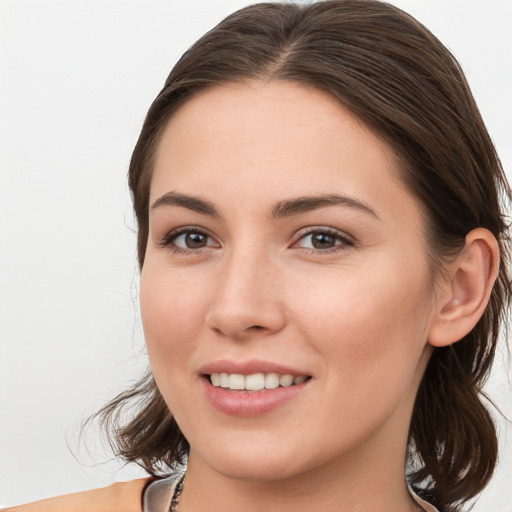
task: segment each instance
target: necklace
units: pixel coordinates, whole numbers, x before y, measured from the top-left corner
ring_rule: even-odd
[[[180,480],[175,489],[171,502],[169,512],[178,512],[178,509],[179,499],[183,488],[184,478],[185,475],[183,475]]]

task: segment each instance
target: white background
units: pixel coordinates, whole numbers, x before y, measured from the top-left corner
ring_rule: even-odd
[[[0,505],[8,505],[109,484],[139,474],[133,469],[119,471],[116,462],[106,463],[110,452],[93,442],[86,450],[78,441],[81,420],[138,377],[147,363],[138,315],[134,223],[125,179],[129,158],[149,104],[159,90],[173,63],[198,37],[234,9],[252,3],[244,0],[190,1],[0,0]],[[393,2],[416,16],[447,44],[462,64],[508,173],[511,177],[512,0],[457,0],[431,1],[397,0]],[[491,485],[473,511],[478,512],[512,512],[512,428],[502,421],[502,461]],[[512,395],[502,355],[488,390],[507,414],[512,418]]]

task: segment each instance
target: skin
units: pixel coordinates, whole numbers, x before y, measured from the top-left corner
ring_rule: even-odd
[[[150,216],[150,232],[141,281],[141,311],[152,370],[160,390],[192,448],[179,511],[222,510],[404,511],[415,509],[405,487],[404,472],[408,431],[415,395],[431,351],[428,337],[442,308],[433,287],[426,247],[424,217],[419,203],[398,177],[396,160],[390,148],[338,102],[322,92],[289,83],[269,81],[265,83],[233,84],[209,89],[185,103],[171,119],[159,144],[151,187]],[[220,413],[205,397],[200,367],[219,358],[240,361],[254,359],[282,363],[312,377],[305,388],[295,397],[267,413],[247,418]],[[274,217],[271,211],[284,201],[335,194],[352,200]],[[187,204],[158,200],[169,193],[191,196],[212,204],[218,215],[196,212]],[[174,236],[176,230],[185,227],[205,233],[205,247],[187,248],[185,236]],[[317,233],[327,230],[327,248],[314,248],[309,232],[313,226]]]

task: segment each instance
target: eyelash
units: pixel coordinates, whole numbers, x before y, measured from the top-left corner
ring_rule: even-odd
[[[334,238],[338,243],[332,247],[323,249],[307,248],[300,248],[310,254],[323,254],[341,251],[356,244],[353,239],[344,233],[332,228],[326,227],[310,227],[300,233],[296,242],[292,245],[295,245],[299,242],[303,241],[308,237],[316,234],[327,235]]]
[[[197,254],[201,253],[204,248],[185,248],[179,247],[174,244],[175,240],[180,236],[184,234],[193,233],[205,236],[206,237],[212,239],[212,237],[203,229],[192,226],[186,226],[175,230],[174,230],[167,234],[165,236],[159,245],[166,248],[170,249],[173,253],[180,254]]]
[[[336,239],[339,243],[329,248],[321,249],[300,247],[298,248],[309,254],[323,254],[341,251],[347,248],[355,245],[354,240],[345,234],[332,228],[324,227],[311,227],[301,232],[291,247],[293,247],[308,237],[316,234],[327,235]],[[159,244],[160,246],[168,248],[174,253],[179,254],[200,254],[204,248],[207,248],[208,246],[197,248],[186,248],[179,247],[174,244],[175,240],[182,235],[192,233],[198,234],[211,239],[213,238],[203,229],[192,226],[185,226],[167,234]]]

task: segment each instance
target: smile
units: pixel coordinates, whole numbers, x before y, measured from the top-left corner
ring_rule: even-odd
[[[257,373],[246,375],[231,373],[211,373],[209,377],[210,381],[213,386],[235,391],[260,391],[266,389],[275,389],[279,387],[288,387],[300,384],[306,381],[309,377],[304,375],[294,376],[290,374],[280,374],[271,372],[269,373]]]

